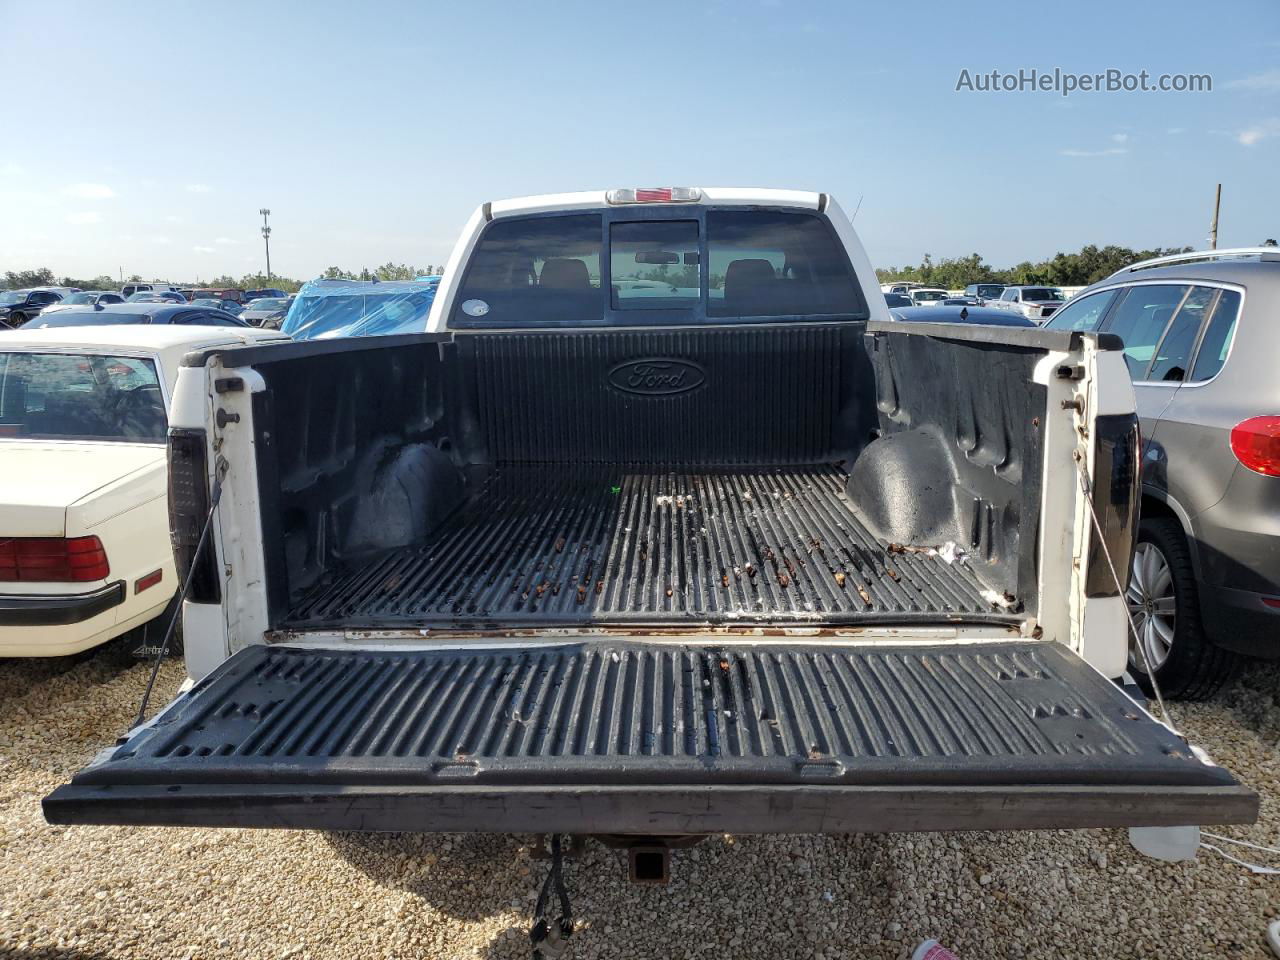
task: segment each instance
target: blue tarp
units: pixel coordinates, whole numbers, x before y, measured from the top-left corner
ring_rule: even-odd
[[[282,330],[296,340],[425,332],[427,318],[438,284],[438,278],[431,278],[435,283],[421,280],[380,282],[345,280],[314,280],[302,286],[282,326]]]

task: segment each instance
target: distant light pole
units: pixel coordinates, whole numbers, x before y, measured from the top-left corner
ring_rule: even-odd
[[[261,208],[259,212],[263,217],[264,222],[261,231],[264,241],[266,256],[266,263],[267,279],[269,283],[271,279],[270,257],[269,248],[269,240],[271,229],[268,223],[268,217],[271,211],[266,208]]]

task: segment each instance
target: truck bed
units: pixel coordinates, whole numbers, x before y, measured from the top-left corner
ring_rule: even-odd
[[[735,621],[769,623],[938,620],[938,613],[1008,619],[965,562],[948,563],[937,554],[901,550],[875,538],[857,518],[845,494],[845,473],[834,465],[676,470],[652,466],[499,465],[423,545],[385,552],[350,563],[312,589],[292,610],[282,626],[300,628],[340,624],[346,627],[448,624],[722,623]]]

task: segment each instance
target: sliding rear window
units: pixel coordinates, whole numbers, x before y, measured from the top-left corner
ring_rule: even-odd
[[[548,215],[495,221],[484,231],[463,281],[449,323],[453,326],[540,326],[670,324],[792,318],[866,318],[867,309],[841,244],[825,217],[802,211],[708,209],[683,206],[677,210],[617,209],[598,214]]]

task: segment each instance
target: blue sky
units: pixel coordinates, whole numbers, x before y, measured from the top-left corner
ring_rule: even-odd
[[[0,158],[0,270],[46,265],[60,275],[127,274],[188,279],[246,272],[261,266],[260,206],[273,209],[272,266],[277,273],[305,279],[333,263],[349,268],[386,262],[441,263],[471,209],[486,200],[531,193],[631,185],[696,184],[798,187],[833,192],[850,213],[863,197],[856,225],[878,266],[977,252],[998,267],[1095,242],[1140,246],[1205,245],[1215,182],[1224,183],[1220,245],[1244,245],[1280,235],[1280,3],[990,3],[612,2],[298,3],[71,3],[0,0],[0,34],[4,43],[6,151]],[[1090,73],[1107,69],[1212,74],[1211,93],[956,93],[959,73],[1032,68]]]

